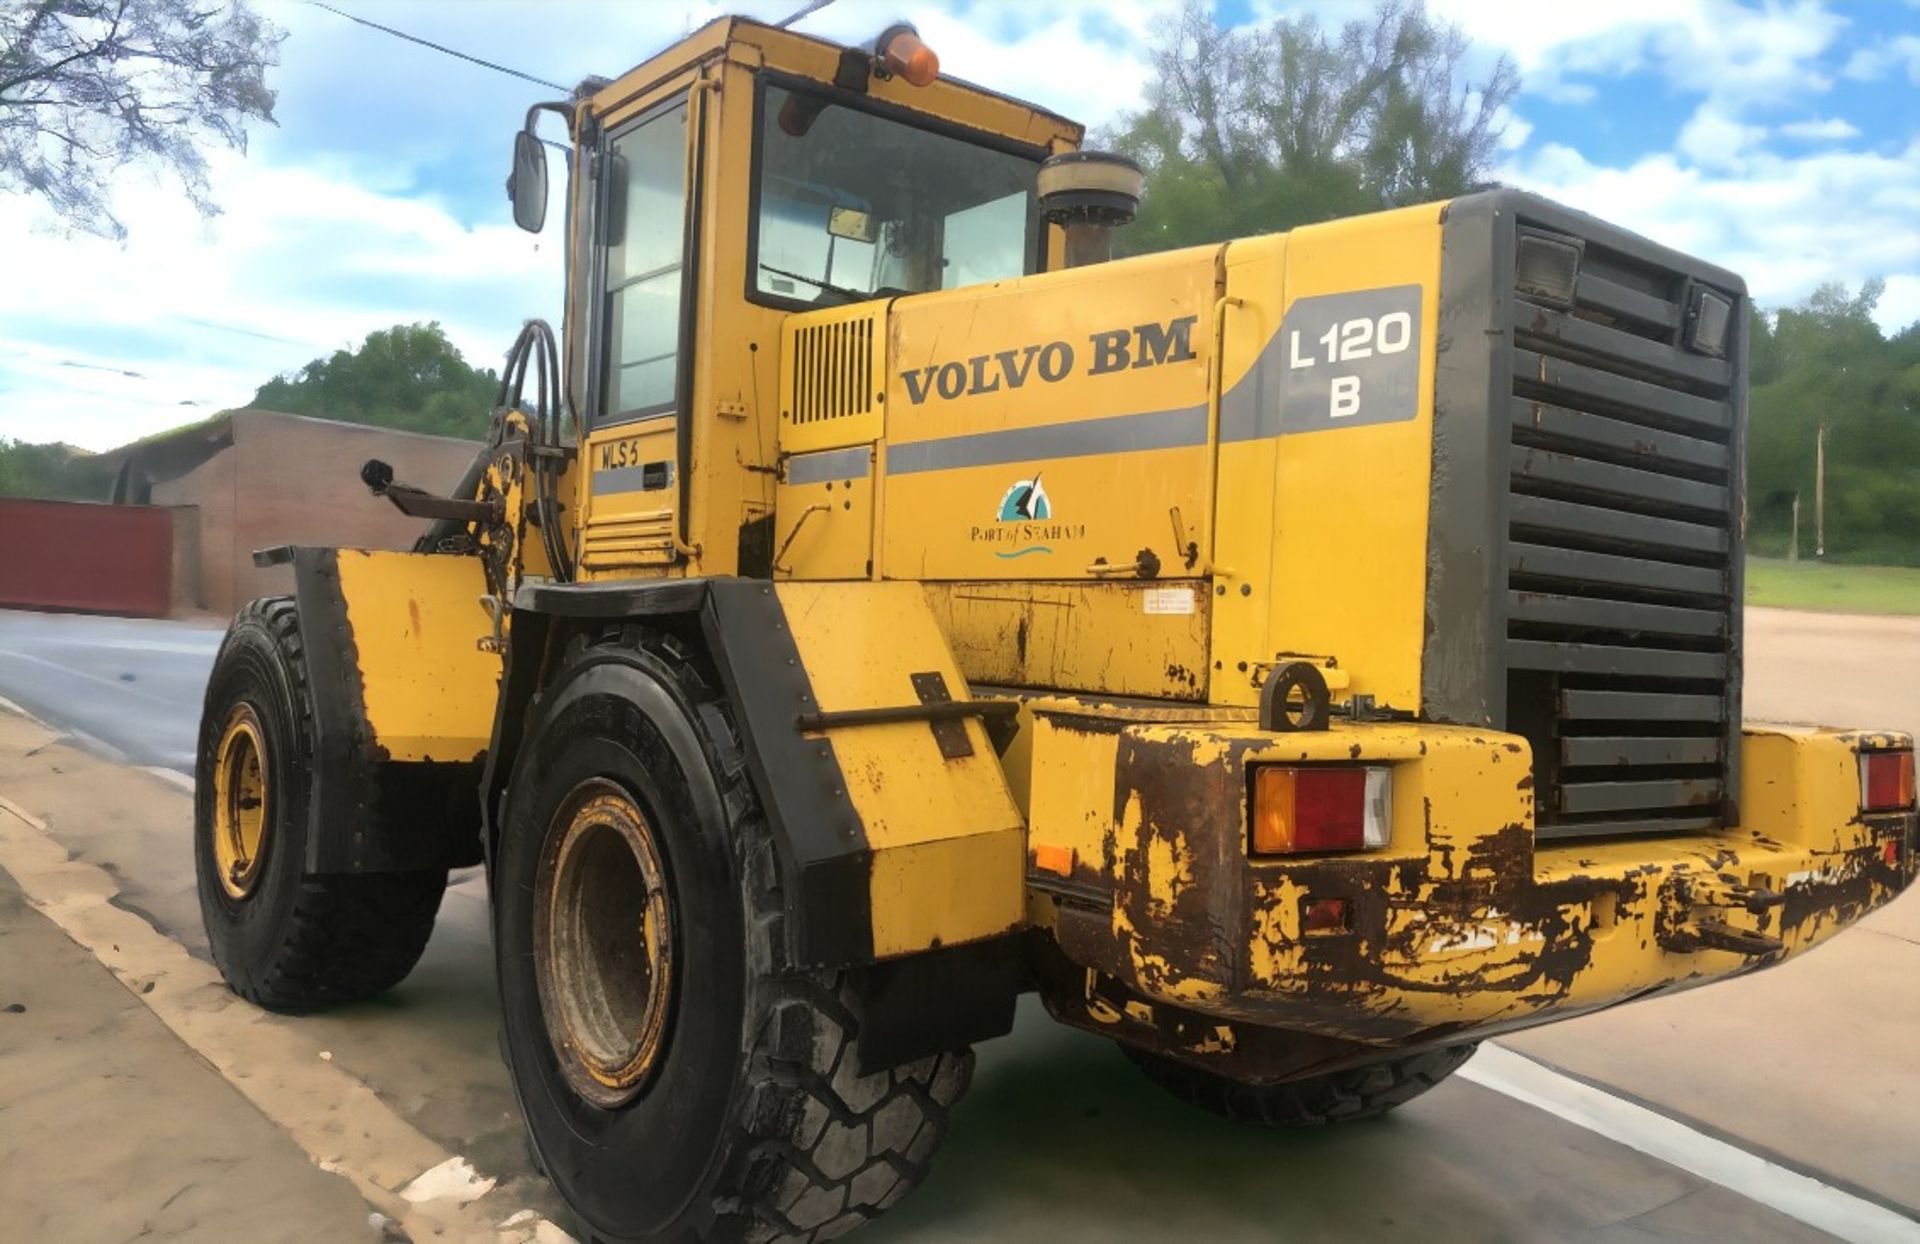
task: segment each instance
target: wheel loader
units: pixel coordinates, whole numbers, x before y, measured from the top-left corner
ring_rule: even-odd
[[[537,1162],[596,1240],[830,1239],[886,1211],[925,1175],[982,1043],[1007,1032],[1022,992],[1058,1021],[1108,1038],[1168,1091],[1239,1120],[1288,1126],[1377,1116],[1439,1083],[1489,1036],[1746,973],[1811,948],[1895,895],[1915,877],[1914,764],[1908,735],[1743,722],[1741,601],[1747,293],[1736,275],[1535,196],[1505,189],[1170,253],[1111,257],[1144,189],[1138,166],[1081,148],[1082,127],[1038,107],[948,78],[911,26],[854,47],[726,17],[624,74],[529,110],[508,186],[516,222],[541,230],[549,201],[541,116],[567,129],[564,331],[530,322],[510,354],[487,445],[458,487],[438,494],[365,464],[370,490],[427,525],[412,551],[293,547],[256,554],[285,568],[291,592],[241,609],[211,674],[199,742],[195,854],[212,954],[235,992],[272,1011],[306,1011],[392,988],[427,941],[450,868],[486,866],[505,1057]]]

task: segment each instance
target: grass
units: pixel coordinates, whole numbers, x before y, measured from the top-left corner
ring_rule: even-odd
[[[1805,559],[1796,563],[1778,559],[1753,557],[1746,563],[1745,598],[1748,605],[1841,612],[1880,614],[1920,614],[1920,568],[1829,564]]]

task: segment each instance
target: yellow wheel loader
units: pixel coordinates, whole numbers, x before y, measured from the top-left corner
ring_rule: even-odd
[[[606,1240],[832,1238],[886,1210],[924,1175],[981,1042],[1007,1032],[1022,991],[1062,1022],[1111,1038],[1167,1089],[1238,1119],[1289,1125],[1377,1115],[1445,1078],[1486,1036],[1740,974],[1808,949],[1898,893],[1915,875],[1914,753],[1907,735],[1746,724],[1740,711],[1746,295],[1739,277],[1538,197],[1504,190],[1192,249],[1110,261],[1143,190],[1138,167],[1081,148],[1078,124],[945,77],[910,27],[851,48],[741,19],[718,20],[626,74],[529,111],[508,187],[519,224],[542,228],[549,180],[535,121],[553,111],[568,128],[565,331],[530,323],[510,356],[487,450],[448,496],[363,468],[372,491],[430,523],[414,551],[278,548],[293,594],[244,608],[223,645],[205,700],[196,813],[201,899],[215,957],[235,992],[273,1010],[318,1008],[392,987],[421,953],[450,867],[487,865],[506,1058],[538,1161],[593,1236]]]

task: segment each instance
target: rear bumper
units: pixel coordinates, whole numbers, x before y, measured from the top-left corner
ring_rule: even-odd
[[[1124,722],[1042,710],[1036,713],[1028,881],[1033,917],[1072,969],[1049,976],[1048,1004],[1071,1023],[1149,1026],[1169,1052],[1223,1052],[1252,1029],[1280,1029],[1378,1048],[1467,1040],[1763,967],[1811,947],[1893,897],[1915,878],[1915,814],[1861,815],[1856,758],[1860,750],[1911,745],[1907,736],[1750,725],[1743,736],[1741,827],[1708,834],[1535,844],[1530,757],[1524,739],[1493,731],[1407,724],[1340,726],[1320,734],[1269,735],[1236,723],[1182,725]],[[1386,763],[1394,769],[1393,840],[1386,851],[1275,862],[1247,858],[1247,767],[1264,761]],[[1325,897],[1347,900],[1348,928],[1334,933],[1303,933],[1303,906]]]

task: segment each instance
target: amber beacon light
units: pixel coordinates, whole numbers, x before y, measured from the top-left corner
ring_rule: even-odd
[[[916,87],[926,87],[938,78],[939,59],[937,54],[920,39],[915,28],[905,23],[887,29],[877,41],[878,57],[888,74],[897,75]]]

